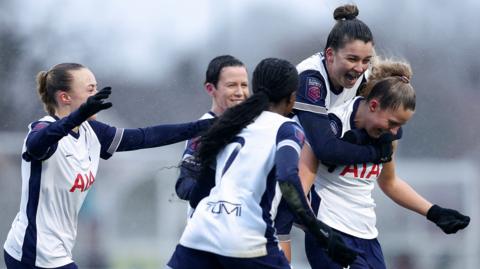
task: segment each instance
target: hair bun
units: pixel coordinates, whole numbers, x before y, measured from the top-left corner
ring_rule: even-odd
[[[348,20],[352,20],[356,18],[358,16],[359,12],[359,11],[356,5],[342,5],[344,6],[337,7],[334,11],[333,15],[335,20],[341,20],[343,19]]]

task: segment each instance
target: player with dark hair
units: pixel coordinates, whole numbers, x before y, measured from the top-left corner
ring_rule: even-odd
[[[284,198],[301,221],[314,236],[319,244],[326,248],[332,258],[346,266],[354,260],[356,253],[346,247],[336,234],[316,219],[306,200],[298,175],[298,161],[304,138],[302,129],[292,120],[284,116],[291,112],[295,98],[295,92],[298,86],[298,75],[295,67],[285,60],[270,58],[261,61],[254,70],[252,83],[253,95],[242,103],[227,110],[206,133],[202,136],[198,156],[203,169],[215,168],[215,185],[208,195],[198,203],[196,210],[189,222],[172,257],[168,263],[169,268],[177,269],[192,268],[290,268],[287,260],[279,248],[273,225],[280,189]],[[202,177],[197,184],[203,184]]]
[[[306,191],[314,184],[312,204],[318,219],[340,233],[347,245],[358,250],[360,253],[350,269],[386,268],[381,248],[377,238],[375,203],[371,195],[376,180],[381,189],[388,197],[401,206],[425,216],[437,225],[447,234],[454,233],[468,225],[470,218],[454,210],[434,205],[421,196],[395,173],[395,160],[380,164],[372,163],[341,165],[333,167],[319,163],[308,143],[302,150],[299,167],[303,187]],[[333,132],[340,138],[353,143],[365,145],[374,145],[378,143],[387,143],[401,138],[400,127],[413,116],[415,109],[415,92],[410,82],[412,73],[409,64],[403,62],[386,60],[374,65],[368,82],[363,89],[364,97],[357,97],[342,105],[329,110],[330,125]],[[305,240],[306,252],[310,265],[315,269],[341,269],[316,242],[315,237],[307,231]],[[397,141],[393,141],[393,148],[397,148]]]
[[[205,91],[211,96],[212,102],[210,110],[199,119],[208,119],[217,117],[223,114],[225,110],[238,104],[245,100],[249,96],[248,79],[248,74],[245,65],[238,59],[230,55],[218,56],[211,60],[207,68],[204,86]],[[183,154],[179,177],[176,182],[175,189],[178,197],[184,200],[190,200],[191,192],[195,185],[198,174],[199,166],[194,157],[196,153],[200,136],[187,141],[186,148]],[[193,212],[189,206],[189,217]],[[207,191],[214,186],[206,186]],[[212,173],[209,177],[213,178],[216,176]]]
[[[192,123],[172,125],[163,125],[134,129],[124,129],[112,127],[96,120],[97,113],[112,106],[111,102],[105,102],[112,92],[109,86],[97,92],[97,84],[94,74],[87,68],[77,63],[63,63],[55,66],[48,71],[40,71],[37,76],[37,89],[48,115],[30,124],[28,133],[22,149],[22,188],[20,210],[13,222],[4,246],[4,257],[8,269],[23,268],[77,268],[72,257],[72,249],[76,240],[78,213],[90,189],[95,181],[100,158],[108,160],[116,151],[128,151],[171,144],[194,137],[211,126],[211,119]]]
[[[356,5],[348,5],[338,6],[334,11],[333,16],[336,21],[328,36],[324,50],[311,56],[297,65],[300,81],[294,111],[297,120],[304,130],[307,139],[316,157],[320,160],[333,166],[338,164],[342,165],[369,162],[379,163],[388,161],[392,153],[392,147],[390,143],[371,145],[357,145],[338,139],[331,130],[328,115],[329,110],[350,100],[357,95],[357,91],[366,79],[366,72],[374,56],[374,40],[370,28],[362,21],[357,18],[359,11]],[[290,227],[276,226],[282,246],[290,260],[289,235]],[[280,213],[278,218],[290,218],[289,213],[284,216]],[[287,208],[286,203],[282,202],[279,208]]]

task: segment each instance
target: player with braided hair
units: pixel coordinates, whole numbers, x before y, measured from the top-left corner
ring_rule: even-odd
[[[168,268],[178,269],[195,268],[290,268],[288,261],[279,248],[273,224],[280,193],[294,212],[332,259],[347,267],[355,258],[356,253],[345,246],[336,233],[316,219],[306,200],[298,175],[298,165],[299,155],[304,139],[303,131],[294,121],[284,116],[290,113],[294,104],[296,90],[298,86],[298,75],[294,66],[284,60],[269,58],[261,61],[254,70],[252,82],[253,95],[242,103],[225,111],[211,128],[201,138],[198,156],[203,170],[214,168],[215,172],[215,185],[206,197],[199,201],[195,212],[189,221],[172,257],[168,263]],[[202,176],[197,184],[204,184]]]

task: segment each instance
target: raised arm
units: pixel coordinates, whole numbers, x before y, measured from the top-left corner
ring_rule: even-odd
[[[59,140],[65,136],[73,129],[81,124],[90,117],[102,110],[110,108],[112,104],[105,101],[111,93],[111,88],[109,87],[104,88],[94,95],[89,97],[85,103],[81,105],[78,109],[74,111],[67,116],[54,122],[49,122],[45,121],[33,123],[31,126],[31,130],[26,141],[26,152],[23,157],[28,160],[31,159],[41,160],[48,159],[55,151]]]

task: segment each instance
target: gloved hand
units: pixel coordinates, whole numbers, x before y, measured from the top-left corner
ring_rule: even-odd
[[[386,134],[382,134],[379,138],[375,140],[372,146],[376,153],[376,157],[373,161],[374,164],[390,162],[392,160],[393,148],[392,141],[394,140],[394,136],[390,133],[384,133]]]
[[[109,96],[111,93],[111,87],[105,87],[94,95],[88,97],[87,101],[81,105],[78,109],[83,121],[86,120],[100,111],[112,107],[112,103],[110,102],[104,102]]]
[[[350,248],[346,245],[341,237],[330,227],[317,219],[312,223],[315,227],[314,229],[308,229],[316,239],[318,243],[325,248],[329,257],[334,261],[339,264],[343,267],[347,267],[354,262],[358,254],[358,253]],[[307,223],[306,226],[311,225]]]
[[[443,208],[437,205],[433,205],[428,211],[426,216],[428,220],[432,221],[439,227],[447,234],[455,233],[459,230],[467,227],[470,221],[470,217],[463,215],[457,211],[453,209]]]
[[[357,252],[353,250],[346,246],[341,237],[336,233],[332,231],[332,232],[329,238],[327,249],[328,254],[331,259],[339,264],[343,267],[347,267],[352,264],[355,260],[358,254]]]

